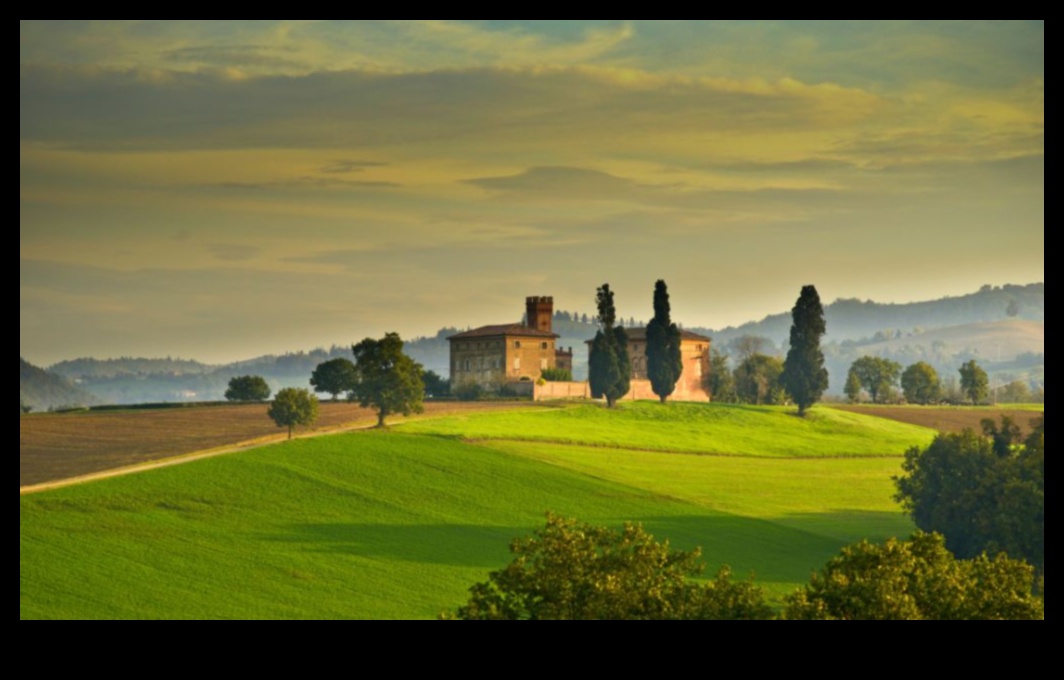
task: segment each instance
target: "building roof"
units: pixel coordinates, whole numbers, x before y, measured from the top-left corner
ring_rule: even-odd
[[[506,324],[508,325],[487,326],[449,337],[449,341],[498,337],[549,338],[554,340],[561,337],[553,333],[542,331],[520,324]]]
[[[644,326],[639,328],[626,328],[625,330],[628,336],[630,342],[646,342],[647,336],[647,330]],[[708,337],[685,330],[681,330],[681,337],[683,342],[696,342],[711,343],[712,339]],[[588,340],[586,344],[591,344],[593,341]]]

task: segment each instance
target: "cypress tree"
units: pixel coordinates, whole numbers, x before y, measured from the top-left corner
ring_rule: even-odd
[[[677,325],[672,322],[670,299],[666,283],[659,280],[655,286],[654,301],[654,317],[647,328],[647,362],[648,376],[654,392],[664,404],[675,391],[675,387],[683,372],[683,366],[681,349],[682,335]]]
[[[628,350],[628,337],[626,331],[617,325],[614,295],[607,283],[597,291],[598,321],[601,327],[591,345],[589,361],[589,380],[592,396],[597,399],[605,398],[609,408],[614,408],[618,400],[630,392],[631,366]]]
[[[804,417],[808,409],[819,401],[828,387],[828,373],[825,367],[825,359],[821,346],[822,337],[826,334],[826,323],[822,304],[815,286],[805,286],[793,311],[793,321],[790,337],[790,347],[781,378],[781,384],[798,407],[800,416]]]

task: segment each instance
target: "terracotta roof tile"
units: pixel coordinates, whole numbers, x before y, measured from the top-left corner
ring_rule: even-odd
[[[508,336],[517,337],[551,338],[556,339],[561,337],[553,333],[541,331],[519,324],[509,324],[505,325],[487,326],[449,337],[449,341],[493,337],[504,337]]]

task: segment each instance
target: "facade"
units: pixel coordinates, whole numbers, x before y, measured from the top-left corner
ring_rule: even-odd
[[[680,379],[677,384],[674,398],[679,401],[708,401],[709,397],[705,385],[710,369],[710,356],[712,339],[687,331],[681,331],[681,352],[684,369]],[[632,381],[648,381],[646,343],[647,333],[645,328],[625,329],[629,337],[628,349],[632,367]]]
[[[559,359],[568,362],[571,371],[573,352],[564,353],[555,346],[559,337],[553,333],[553,297],[529,297],[526,302],[526,323],[483,327],[450,337],[451,373],[452,385],[477,384],[488,390],[496,390],[508,384],[525,382],[532,383],[538,380],[544,370],[557,368]]]
[[[681,331],[681,351],[684,369],[671,398],[676,401],[703,402],[711,401],[706,387],[706,382],[710,369],[711,338],[687,331]],[[649,382],[646,347],[647,341],[647,328],[625,328],[629,338],[628,351],[632,369],[632,390],[625,400],[651,400],[656,399]]]

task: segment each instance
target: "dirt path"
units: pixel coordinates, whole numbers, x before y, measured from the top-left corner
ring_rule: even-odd
[[[287,436],[281,435],[212,450],[197,452],[163,460],[104,471],[58,481],[23,487],[20,487],[20,496],[24,496],[102,480],[127,476],[160,469],[182,465],[212,458],[250,451],[287,442]],[[321,431],[316,431],[294,437],[294,440],[313,439],[340,434],[373,429],[373,425],[359,425],[350,427]]]

